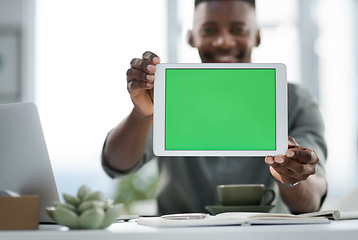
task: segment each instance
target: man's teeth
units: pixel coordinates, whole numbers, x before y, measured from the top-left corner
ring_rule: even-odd
[[[216,56],[216,59],[220,61],[230,61],[236,58],[234,57],[230,55],[231,56]]]

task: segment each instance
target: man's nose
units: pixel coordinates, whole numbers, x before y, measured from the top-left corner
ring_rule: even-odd
[[[235,41],[231,34],[227,32],[224,32],[220,34],[212,43],[213,46],[216,47],[224,49],[227,49],[232,47],[235,46]]]

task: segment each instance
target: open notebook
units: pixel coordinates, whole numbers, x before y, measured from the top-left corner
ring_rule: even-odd
[[[21,195],[39,195],[39,218],[40,222],[53,222],[46,214],[45,208],[52,205],[55,201],[59,201],[59,197],[51,165],[37,108],[35,104],[31,103],[16,103],[12,104],[0,104],[0,189],[13,191]]]
[[[219,226],[242,225],[276,225],[299,224],[318,224],[331,223],[327,218],[319,217],[309,217],[297,215],[287,214],[265,213],[229,212],[225,213],[218,214],[214,216],[210,215],[206,215],[205,217],[192,219],[190,218],[176,219],[170,219],[162,217],[142,217],[138,218],[136,222],[141,225],[156,227],[182,227]]]

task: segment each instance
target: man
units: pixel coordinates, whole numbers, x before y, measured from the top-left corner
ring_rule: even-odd
[[[264,158],[185,157],[158,157],[160,176],[157,199],[159,214],[163,214],[183,212],[205,212],[205,206],[219,204],[217,195],[216,186],[222,184],[233,184],[262,183],[278,192],[273,211],[299,213],[318,211],[325,197],[327,189],[325,176],[324,165],[327,152],[324,137],[324,127],[318,107],[305,90],[293,84],[288,84],[288,126],[289,140],[288,149],[285,156],[272,156]],[[255,0],[195,0],[195,7],[193,28],[189,35],[189,44],[197,49],[203,63],[250,63],[252,49],[260,45],[260,34],[256,23]],[[102,164],[109,176],[116,177],[135,171],[154,157],[152,149],[153,93],[155,65],[160,62],[160,58],[152,52],[145,52],[141,59],[136,58],[131,61],[131,67],[127,72],[127,87],[134,106],[130,115],[109,133],[104,146]]]

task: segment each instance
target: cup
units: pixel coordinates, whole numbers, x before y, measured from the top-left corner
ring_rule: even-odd
[[[268,205],[272,203],[275,198],[275,192],[271,189],[266,189],[264,184],[230,184],[228,185],[219,185],[217,186],[219,197],[219,199],[224,206],[230,206],[251,205]],[[269,194],[267,201],[266,199],[266,195]],[[265,202],[261,201],[265,198]]]

